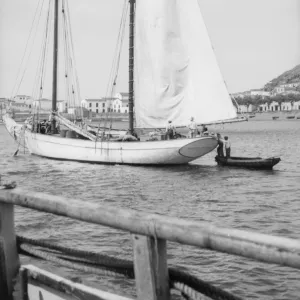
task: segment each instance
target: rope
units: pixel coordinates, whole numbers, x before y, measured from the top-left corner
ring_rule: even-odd
[[[17,241],[21,254],[33,256],[60,264],[67,267],[104,276],[123,277],[134,279],[134,271],[133,262],[128,260],[113,257],[95,252],[85,251],[73,249],[58,245],[55,245],[45,241],[41,241],[21,236],[17,236]],[[178,290],[184,299],[200,300],[204,300],[203,295],[215,300],[240,300],[242,299],[210,284],[192,275],[182,271],[176,268],[172,267],[169,271],[170,288]],[[40,247],[47,248],[46,250],[36,249],[33,247]]]
[[[39,8],[41,1],[42,0],[39,0],[39,1],[36,8],[33,20],[31,26],[29,36],[28,36],[26,44],[21,63],[18,70],[16,79],[11,94],[11,99],[13,98],[14,94],[17,94],[24,77],[29,59],[31,55],[35,37],[36,37],[37,31],[39,24],[42,10],[43,6],[44,0],[43,0],[39,12]],[[30,39],[33,32],[34,24],[36,20],[37,16],[38,16],[35,32],[31,46],[31,48],[24,67],[25,67],[23,73],[18,85],[18,79],[21,73],[21,69],[24,62]]]
[[[60,258],[56,257],[56,256],[42,251],[37,249],[33,249],[30,245],[26,244],[22,244],[21,246],[20,244],[20,249],[24,251],[23,253],[21,251],[21,254],[27,253],[31,254],[31,256],[33,256],[47,260],[64,266],[67,267],[78,270],[97,274],[98,275],[104,276],[108,276],[125,277],[117,273],[104,268],[100,269],[93,267],[92,268],[89,264],[81,263],[72,263]]]
[[[71,255],[75,257],[82,258],[89,257],[90,262],[91,260],[96,263],[103,263],[103,261],[105,261],[107,265],[113,267],[117,267],[115,266],[121,267],[123,266],[129,268],[133,265],[131,261],[109,256],[107,255],[96,253],[97,252],[79,250],[58,245],[53,244],[45,241],[41,241],[21,236],[17,236],[17,240],[18,244],[25,243],[58,251]]]
[[[106,113],[104,114],[104,118],[103,131],[107,126],[109,129],[108,131],[109,135],[112,127],[112,118],[109,118],[111,114],[111,109],[110,107],[113,100],[113,95],[116,84],[117,79],[119,70],[120,59],[123,42],[127,15],[128,6],[129,4],[127,0],[124,0],[121,20],[120,23],[116,46],[114,54],[114,57],[112,65],[106,90],[106,94],[108,97],[106,96],[106,103],[109,103],[109,108],[108,106]],[[97,138],[101,127],[101,119],[100,119],[98,127]]]

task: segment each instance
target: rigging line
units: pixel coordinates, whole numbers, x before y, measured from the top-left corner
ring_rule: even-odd
[[[34,88],[37,87],[36,96],[37,98],[40,90],[40,78],[42,70],[43,55],[45,46],[45,38],[46,40],[49,33],[49,30],[48,25],[50,17],[50,4],[51,0],[49,0],[48,7],[48,11],[46,20],[45,24],[44,35],[44,41],[41,45],[40,55],[38,64],[37,69],[36,77],[35,82],[32,93],[35,95]]]
[[[18,92],[22,83],[24,77],[27,70],[26,64],[27,65],[28,63],[32,52],[33,44],[35,43],[32,43],[32,48],[31,46],[30,52],[27,58],[27,60],[25,64],[25,68],[24,70],[21,78],[19,84],[15,93],[19,93]],[[35,34],[33,40],[33,41],[35,40],[38,29],[38,26],[40,22],[41,17],[42,9],[44,2],[44,0],[43,0],[42,5],[40,11],[39,17],[38,18],[38,22],[36,28]]]
[[[65,6],[67,10],[67,18],[69,30],[70,41],[71,47],[71,53],[73,57],[74,65],[74,72],[75,80],[77,87],[77,92],[79,99],[81,99],[80,94],[80,87],[77,70],[76,63],[74,48],[73,37],[72,31],[71,20],[69,8],[68,0],[64,0],[66,4]]]
[[[108,91],[110,87],[111,86],[112,86],[110,98],[112,98],[112,89],[114,88],[113,81],[113,73],[114,73],[119,70],[116,67],[116,58],[118,53],[120,53],[121,49],[121,39],[122,35],[124,35],[125,28],[127,16],[128,6],[129,5],[127,1],[125,0],[124,0],[122,13],[117,40],[114,57],[112,66],[108,82],[106,95],[108,95]],[[105,127],[106,127],[110,113],[110,104],[111,99],[109,99],[109,110],[108,108],[105,115],[104,126]],[[110,127],[111,129],[112,121],[112,117],[110,120]],[[100,127],[100,122],[99,124],[99,129]]]
[[[69,97],[68,101],[70,108],[71,106],[75,107],[76,106],[76,102],[74,88],[74,77],[72,60],[72,56],[70,44],[70,25],[68,22],[67,10],[66,5],[66,1],[64,1],[65,6],[64,7],[64,20],[65,40],[65,56],[67,71],[68,72],[67,83],[68,97]],[[74,112],[73,117],[76,118],[76,112]]]
[[[114,92],[115,86],[115,82],[116,82],[119,70],[120,60],[121,52],[123,44],[125,28],[127,16],[128,5],[129,5],[127,1],[127,5],[125,9],[124,16],[125,16],[124,18],[123,25],[121,31],[122,29],[120,40],[119,49],[117,58],[117,62],[115,72],[116,73],[115,78],[112,85],[111,93],[111,97]],[[110,129],[112,126],[112,119],[111,117],[110,124]]]
[[[66,18],[64,6],[64,1],[62,2],[63,8],[63,28],[64,32],[63,36],[64,40],[64,47],[65,65],[65,73],[66,89],[65,87],[66,99],[69,106],[71,106],[72,102],[71,104],[70,85],[70,79],[71,75],[69,71],[70,71],[69,64],[68,55],[68,39],[67,34],[68,36],[67,29]]]
[[[79,84],[78,79],[76,65],[74,50],[74,44],[73,46],[71,27],[70,15],[67,1],[64,1],[65,5],[65,14],[67,38],[67,47],[69,55],[68,63],[69,63],[70,86],[70,89],[73,107],[80,106],[80,94]],[[75,110],[74,114],[77,118],[77,114]],[[82,113],[80,110],[80,117],[82,117]]]
[[[43,87],[45,78],[46,68],[47,67],[46,63],[46,59],[48,51],[49,34],[49,18],[50,20],[49,14],[47,19],[46,26],[46,27],[48,30],[46,30],[46,34],[44,42],[44,46],[43,50],[42,59],[41,72],[40,83],[39,98],[40,100],[43,94]]]
[[[17,75],[15,82],[15,86],[14,84],[11,94],[11,99],[14,93],[15,87],[16,89],[17,82],[22,65],[25,57],[26,53],[30,38],[33,28],[34,24],[38,11],[38,9],[40,5],[41,0],[39,0],[38,4],[35,11],[34,18],[32,22],[30,31],[26,44],[24,53],[22,58],[21,63],[18,70]],[[43,7],[43,2],[42,5]],[[44,3],[44,0],[43,1]]]
[[[64,1],[62,1],[62,10],[63,28],[63,42],[64,48],[65,66],[65,72],[64,76],[65,80],[65,99],[69,104],[68,97],[68,88],[67,90],[68,85],[67,81],[68,75],[67,65],[66,56],[66,39],[65,20],[65,16]]]
[[[50,28],[49,30],[49,25],[51,6],[51,0],[49,0],[48,12],[45,27],[45,32],[44,43],[42,44],[41,51],[39,66],[38,66],[36,82],[37,86],[37,91],[36,98],[37,100],[41,99],[41,98],[43,91],[43,76],[45,61],[45,56],[47,52],[47,42],[49,34]],[[37,120],[39,120],[40,105],[40,101],[38,101],[38,105],[35,110],[35,111],[37,115]]]
[[[113,73],[115,72],[116,64],[116,58],[119,51],[120,46],[120,42],[122,35],[124,31],[126,19],[127,11],[128,4],[126,0],[125,0],[123,6],[123,10],[120,24],[119,29],[116,46],[114,54],[114,57],[112,66],[109,79],[109,82],[107,86],[107,90],[106,95],[108,95],[108,91],[113,79]]]
[[[39,77],[41,72],[42,58],[44,44],[42,43],[41,47],[39,60],[38,63],[37,68],[34,85],[33,86],[32,94],[34,98],[36,98],[38,97],[39,89],[40,89],[39,82],[40,78]],[[45,36],[47,35],[48,25],[47,27],[48,18],[49,20],[50,2],[52,0],[49,0],[48,8],[48,12],[45,27]],[[36,91],[34,90],[37,89]]]

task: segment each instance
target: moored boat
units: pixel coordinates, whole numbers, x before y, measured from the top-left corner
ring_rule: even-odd
[[[258,157],[253,158],[245,157],[230,157],[230,158],[215,156],[215,161],[219,164],[217,165],[227,166],[240,167],[244,168],[257,169],[272,169],[274,165],[278,164],[281,160],[279,157],[262,158]]]
[[[114,128],[115,114],[109,122],[110,113],[117,113],[109,108],[103,120],[104,128],[99,125],[93,134],[85,122],[82,110],[74,112],[71,120],[59,113],[57,100],[59,75],[59,49],[65,49],[64,54],[65,69],[64,74],[67,107],[80,107],[80,92],[71,33],[69,9],[63,9],[64,15],[59,14],[59,0],[55,0],[46,10],[49,17],[53,11],[53,22],[48,22],[48,16],[45,20],[46,32],[53,32],[52,89],[52,105],[47,118],[41,119],[42,105],[35,106],[32,114],[21,131],[19,127],[10,115],[6,115],[5,122],[7,129],[16,140],[23,138],[30,153],[43,157],[56,159],[98,163],[155,165],[186,164],[214,150],[217,145],[216,137],[212,135],[206,136],[195,135],[187,137],[153,140],[149,137],[138,136],[137,130],[165,130],[167,121],[172,123],[177,128],[186,128],[191,117],[195,118],[197,125],[218,124],[246,121],[246,117],[237,118],[237,114],[220,71],[197,0],[175,2],[171,0],[157,1],[129,1],[129,17],[130,31],[129,38],[128,127],[115,138],[111,132]],[[33,98],[38,101],[43,100],[45,71],[44,66],[47,58],[42,47],[41,60],[38,69],[38,80],[33,89]],[[113,78],[118,78],[120,52],[126,23],[122,18],[120,26],[121,30],[112,70]],[[42,45],[50,44],[49,35],[44,35]],[[110,80],[108,90],[113,91],[116,82]],[[124,3],[123,11],[126,16],[127,6]],[[157,20],[161,20],[163,26],[157,26]],[[63,42],[59,37],[59,33],[64,37]],[[67,128],[60,131],[60,125]],[[68,7],[67,1],[62,3]]]

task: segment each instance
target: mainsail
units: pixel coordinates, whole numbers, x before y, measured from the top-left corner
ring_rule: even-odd
[[[197,0],[143,0],[136,3],[135,74],[135,107],[136,127],[150,128],[154,127],[164,127],[168,119],[172,121],[175,126],[186,126],[193,115],[197,123],[206,123],[235,118],[236,113],[217,62]]]

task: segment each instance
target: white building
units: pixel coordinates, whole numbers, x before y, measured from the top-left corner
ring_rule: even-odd
[[[259,111],[261,112],[265,112],[269,110],[269,106],[268,103],[263,103],[265,104],[260,104],[259,107]]]
[[[237,112],[242,113],[250,113],[254,111],[254,107],[251,103],[250,105],[239,105],[237,109]]]
[[[300,110],[300,101],[296,101],[298,102],[294,102],[292,108],[294,110]]]
[[[24,104],[28,106],[30,109],[33,103],[33,98],[29,96],[23,95],[16,95],[12,100],[16,103],[20,104]]]
[[[33,101],[33,106],[35,109],[39,109],[43,111],[52,111],[52,100],[45,98],[41,98],[43,99],[38,99]],[[65,104],[60,104],[64,102],[63,100],[57,100],[57,110],[60,112],[66,112],[64,111],[59,110],[64,107]]]
[[[58,112],[62,113],[66,113],[68,110],[68,103],[65,101],[58,101],[57,104]]]
[[[298,81],[292,81],[289,83],[280,84],[279,87],[288,88],[295,88],[300,85],[300,82]]]
[[[272,101],[269,105],[269,111],[280,111],[281,109],[280,104],[277,102],[276,101]]]
[[[0,98],[0,109],[4,109],[10,106],[10,100],[5,98]]]
[[[99,113],[103,113],[112,111],[113,103],[114,98],[106,98],[94,99],[86,98],[81,101],[81,107],[83,107],[87,109],[92,112]]]
[[[254,90],[250,90],[250,95],[253,96],[262,96],[263,98],[269,96],[270,96],[270,92],[258,89],[252,89]]]
[[[121,99],[120,112],[123,113],[128,113],[129,111],[129,93],[120,92],[122,93],[117,93],[115,94],[115,98],[119,99],[120,101]]]
[[[113,112],[118,113],[128,113],[129,110],[128,105],[128,93],[118,93],[113,97],[107,97],[103,98],[95,99],[86,98],[81,101],[81,107],[83,107],[87,109],[92,112],[99,113]]]

